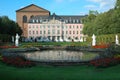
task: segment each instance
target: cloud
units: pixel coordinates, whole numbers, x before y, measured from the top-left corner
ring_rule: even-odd
[[[98,5],[99,10],[108,10],[114,7],[115,3],[116,0],[87,0],[87,1],[98,4],[99,6]]]
[[[90,9],[97,9],[97,6],[93,5],[86,5],[85,8]]]

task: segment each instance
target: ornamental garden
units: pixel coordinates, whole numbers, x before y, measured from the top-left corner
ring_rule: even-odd
[[[33,23],[37,24],[38,22],[40,25],[38,30],[41,29],[41,24],[43,28],[44,27],[39,20],[38,17],[26,15],[23,15],[21,19],[22,20],[25,27],[26,27],[27,23],[29,26],[27,26],[29,30],[25,29],[22,28],[24,27],[20,27],[22,24],[17,23],[11,20],[6,16],[4,16],[0,17],[0,72],[0,79],[3,80],[8,80],[8,78],[12,80],[17,80],[15,79],[21,80],[25,79],[26,80],[36,80],[34,79],[41,80],[62,80],[60,79],[67,80],[78,80],[82,79],[87,80],[119,80],[120,71],[119,66],[120,68],[120,42],[119,44],[120,38],[120,30],[119,25],[120,9],[119,5],[120,1],[118,0],[117,1],[115,7],[107,12],[103,13],[99,13],[96,11],[90,11],[89,15],[84,17],[78,16],[77,18],[74,16],[58,16],[55,14],[51,15],[49,14],[49,11],[45,10],[46,14],[45,15],[50,15],[49,17],[52,21],[47,21],[43,20],[43,24],[46,24],[48,27],[50,23],[55,28],[56,24],[57,23],[53,23],[54,21],[60,24],[57,26],[60,27],[58,30],[53,29],[55,30],[52,32],[64,30],[57,35],[58,36],[52,35],[49,36],[47,33],[47,41],[45,37],[47,32],[43,31],[44,33],[41,32],[40,37],[37,37],[37,35],[33,36],[32,33],[36,33],[30,29],[32,24],[32,27],[36,26]],[[80,31],[77,32],[78,29],[72,31],[72,29],[67,29],[66,27],[65,32],[63,26],[71,27],[71,23],[73,28],[78,27],[77,25],[79,22]],[[31,5],[16,11],[17,13],[21,12],[22,9],[24,13],[25,8],[29,8],[33,9],[33,7],[41,8],[33,4]],[[77,37],[75,37],[75,34],[70,36],[66,34],[70,32],[71,35],[71,33],[78,33]],[[77,19],[80,18],[80,20],[75,20],[73,19]],[[29,16],[32,19],[28,19]],[[37,40],[37,38],[40,38],[40,40]],[[64,21],[61,20],[63,17]],[[63,22],[62,27],[61,27],[61,22],[62,24]],[[20,18],[17,20],[20,21]],[[73,21],[69,22],[69,20]],[[51,33],[49,30],[47,31]],[[74,26],[73,23],[75,23],[75,24]],[[47,17],[44,18],[47,19]],[[46,30],[45,27],[44,30]]]

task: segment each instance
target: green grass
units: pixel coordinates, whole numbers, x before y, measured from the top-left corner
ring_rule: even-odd
[[[114,66],[114,67],[99,69],[101,68],[95,68],[91,66],[84,66],[86,65],[78,66],[63,66],[59,67],[49,66],[37,66],[30,68],[16,68],[11,66],[7,66],[4,64],[0,62],[0,80],[120,80],[120,65]]]

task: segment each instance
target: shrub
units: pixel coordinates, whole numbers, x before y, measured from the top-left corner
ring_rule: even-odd
[[[2,61],[7,64],[10,65],[12,65],[16,67],[29,67],[34,66],[34,63],[30,61],[25,59],[22,57],[19,56],[13,57],[8,56],[10,57],[6,56],[8,57],[4,56],[3,56]]]
[[[91,46],[94,48],[108,48],[110,46],[107,44],[103,44],[101,45]]]
[[[19,48],[16,46],[0,46],[1,49],[13,48]]]
[[[115,58],[115,57],[111,58],[104,58],[93,60],[90,61],[90,64],[96,67],[107,67],[116,65],[120,63],[120,57]]]

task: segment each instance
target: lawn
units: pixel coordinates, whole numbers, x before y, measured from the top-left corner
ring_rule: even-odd
[[[27,47],[32,46],[40,46],[45,45],[58,46],[88,46],[88,44],[89,43],[85,42],[80,43],[82,42],[31,42],[33,43],[29,42],[24,43],[26,42],[22,43],[21,42],[20,47],[24,47],[29,46]]]
[[[16,68],[11,66],[7,66],[4,64],[0,62],[0,80],[120,80],[120,65],[115,66],[107,68],[96,68],[92,66],[83,65],[81,66],[39,66],[41,65],[29,68]]]

